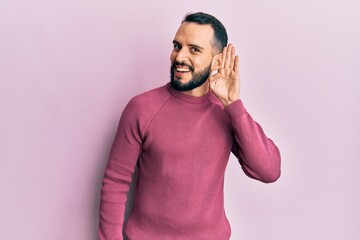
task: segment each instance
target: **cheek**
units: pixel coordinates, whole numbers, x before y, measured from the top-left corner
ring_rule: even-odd
[[[170,55],[170,60],[172,64],[175,60],[176,56],[176,52],[174,51],[172,51]]]
[[[205,64],[204,63],[204,62],[199,59],[195,59],[197,58],[193,59],[192,60],[192,64],[196,72],[197,71],[203,69]]]
[[[197,65],[195,66],[197,66],[199,67],[197,68],[202,70],[209,67],[210,65],[211,67],[212,61],[212,57],[209,57],[201,59],[196,59],[199,60],[193,63]]]

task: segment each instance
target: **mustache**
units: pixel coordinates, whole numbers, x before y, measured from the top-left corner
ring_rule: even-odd
[[[173,71],[177,66],[184,66],[188,67],[191,72],[195,71],[193,70],[195,69],[191,66],[183,62],[177,62],[175,61],[172,65],[171,67]]]

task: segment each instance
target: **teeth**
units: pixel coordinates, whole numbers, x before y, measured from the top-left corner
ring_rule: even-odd
[[[177,68],[176,70],[180,72],[188,72],[191,70],[184,68]]]

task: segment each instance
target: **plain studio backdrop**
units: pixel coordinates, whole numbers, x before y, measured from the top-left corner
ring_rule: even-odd
[[[241,97],[248,111],[280,148],[282,159],[282,176],[276,183],[266,184],[247,178],[234,157],[230,158],[225,178],[225,208],[232,230],[232,240],[319,240],[360,240],[360,173],[360,28],[359,1],[292,0],[256,1],[142,1],[98,0],[52,1],[30,0],[25,1],[1,0],[0,7],[0,239],[17,240],[96,240],[101,181],[120,115],[126,103],[136,94],[163,85],[169,81],[170,54],[174,35],[184,15],[189,12],[203,11],[217,16],[227,28],[230,41],[235,45],[240,56],[241,86]]]

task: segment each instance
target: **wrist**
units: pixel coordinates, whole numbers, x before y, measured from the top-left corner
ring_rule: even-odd
[[[222,101],[223,105],[226,107],[233,103],[234,102],[240,99],[240,97],[235,97],[237,98],[229,99]]]

